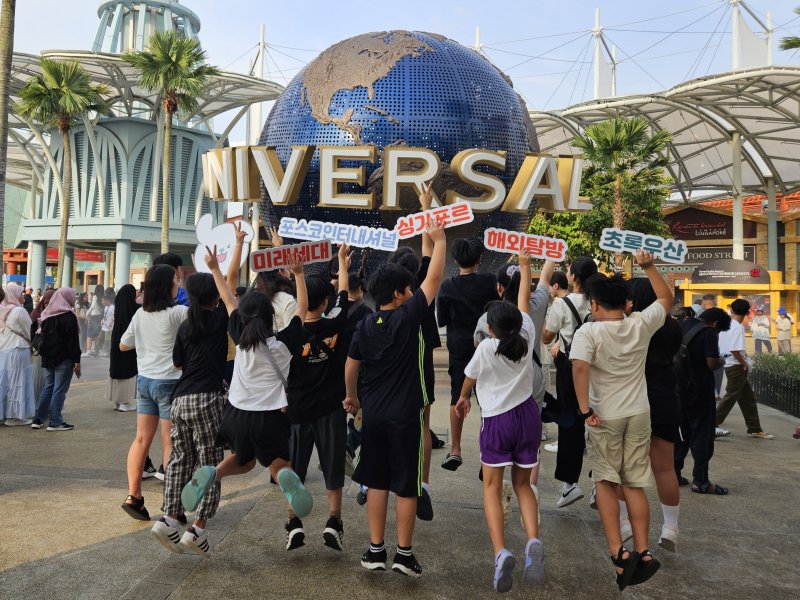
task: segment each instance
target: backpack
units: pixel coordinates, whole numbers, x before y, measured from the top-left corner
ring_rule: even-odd
[[[56,354],[60,340],[55,320],[55,316],[42,321],[37,331],[33,336],[31,342],[31,347],[35,355],[40,356],[48,356]]]
[[[677,372],[680,397],[690,399],[695,397],[696,385],[692,373],[689,354],[689,344],[706,326],[700,323],[684,334],[680,347],[676,355],[674,360]]]
[[[587,314],[585,318],[582,321],[576,308],[569,298],[565,296],[562,299],[570,310],[574,318],[576,325],[575,329],[573,331],[573,341],[574,339],[574,334],[582,325],[591,320],[591,313]],[[562,339],[563,343],[562,347],[562,351],[565,355],[568,360],[572,343],[567,344],[565,340]]]

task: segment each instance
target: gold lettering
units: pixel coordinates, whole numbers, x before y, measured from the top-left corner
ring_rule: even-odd
[[[399,191],[401,187],[412,187],[416,192],[418,196],[422,194],[422,184],[435,178],[439,171],[440,161],[436,153],[428,149],[422,148],[391,147],[383,150],[384,179],[383,184],[383,202],[379,209],[384,210],[400,210],[399,201]],[[421,162],[425,166],[420,170],[401,169],[400,162]],[[434,192],[432,206],[440,206],[439,200]]]
[[[365,165],[353,168],[342,168],[339,163],[344,160],[362,160],[374,163],[377,159],[377,148],[373,144],[364,146],[346,147],[323,146],[319,147],[319,168],[320,176],[319,207],[374,209],[374,191],[366,194],[344,193],[339,193],[339,184],[344,183],[354,183],[360,186],[364,186],[366,180]]]
[[[506,166],[506,158],[507,152],[476,149],[468,149],[460,152],[454,157],[451,163],[451,169],[458,179],[465,183],[485,191],[479,197],[469,197],[458,194],[455,190],[448,190],[446,194],[446,203],[450,204],[460,201],[467,201],[471,203],[473,211],[479,213],[492,212],[501,206],[505,200],[506,192],[504,183],[497,177],[474,170],[477,165],[485,165],[504,171]]]
[[[204,164],[204,187],[206,195],[212,199],[222,200],[235,198],[235,174],[233,148],[212,149],[206,153],[207,159]]]
[[[303,183],[312,159],[315,147],[311,145],[292,146],[292,151],[285,170],[283,169],[274,147],[251,147],[250,152],[263,181],[269,198],[274,205],[285,206],[295,204],[298,200]]]

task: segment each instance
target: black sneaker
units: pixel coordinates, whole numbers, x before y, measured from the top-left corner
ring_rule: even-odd
[[[296,549],[304,545],[304,538],[305,536],[302,521],[296,516],[290,519],[285,525],[287,540],[286,551]]]
[[[359,506],[364,506],[367,501],[367,489],[359,485],[359,490],[357,493],[356,500]]]
[[[342,551],[343,528],[343,524],[341,519],[334,516],[330,516],[323,532],[324,545],[330,548],[338,551]]]
[[[42,421],[38,420],[39,419],[34,419],[31,424],[30,427],[32,429],[39,429],[43,427]]]
[[[414,557],[413,553],[410,555],[401,555],[400,553],[396,553],[394,559],[393,558],[392,570],[403,575],[414,577],[419,577],[422,573],[422,568]]]
[[[361,566],[369,570],[376,571],[386,571],[386,566],[387,554],[385,549],[377,553],[373,552],[368,548],[361,558]]]
[[[65,422],[57,426],[51,425],[47,427],[47,431],[69,431],[74,429],[74,425],[69,424]]]
[[[155,478],[161,481],[165,481],[165,473],[164,468],[162,463],[154,474]]]
[[[145,463],[143,470],[142,476],[142,480],[151,478],[155,476],[157,472],[157,470],[154,466],[149,456],[148,456]]]
[[[416,515],[418,519],[425,521],[431,521],[433,518],[433,510],[430,496],[426,489],[423,487],[421,491],[421,495],[417,497]]]

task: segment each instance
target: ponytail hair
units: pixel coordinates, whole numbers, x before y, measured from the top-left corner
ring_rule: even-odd
[[[219,301],[220,295],[211,274],[198,272],[189,276],[186,281],[186,290],[190,301],[187,314],[188,330],[188,340],[192,343],[201,343],[207,334],[207,325],[203,313],[207,309]]]
[[[268,339],[274,335],[273,324],[273,318],[274,312],[271,301],[264,293],[246,293],[240,300],[238,311],[243,326],[238,345],[243,351],[251,350],[262,344],[266,345]]]
[[[528,353],[528,343],[520,333],[523,322],[523,318],[519,309],[512,303],[505,301],[497,301],[490,306],[487,312],[487,322],[493,334],[499,341],[495,354],[504,356],[514,362],[519,362]]]

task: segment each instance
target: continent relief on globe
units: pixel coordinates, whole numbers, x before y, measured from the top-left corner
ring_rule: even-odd
[[[356,144],[362,144],[361,125],[350,122],[355,109],[350,108],[341,116],[332,116],[329,111],[330,104],[336,93],[342,90],[353,90],[358,87],[367,88],[369,100],[375,99],[374,84],[389,73],[401,59],[407,56],[416,57],[423,53],[433,51],[430,46],[407,31],[393,31],[363,34],[340,42],[323,51],[304,71],[302,101],[309,104],[312,116],[322,124],[334,124],[352,135]],[[362,107],[396,120],[385,111],[366,105]],[[438,39],[447,39],[435,34],[427,34]]]

